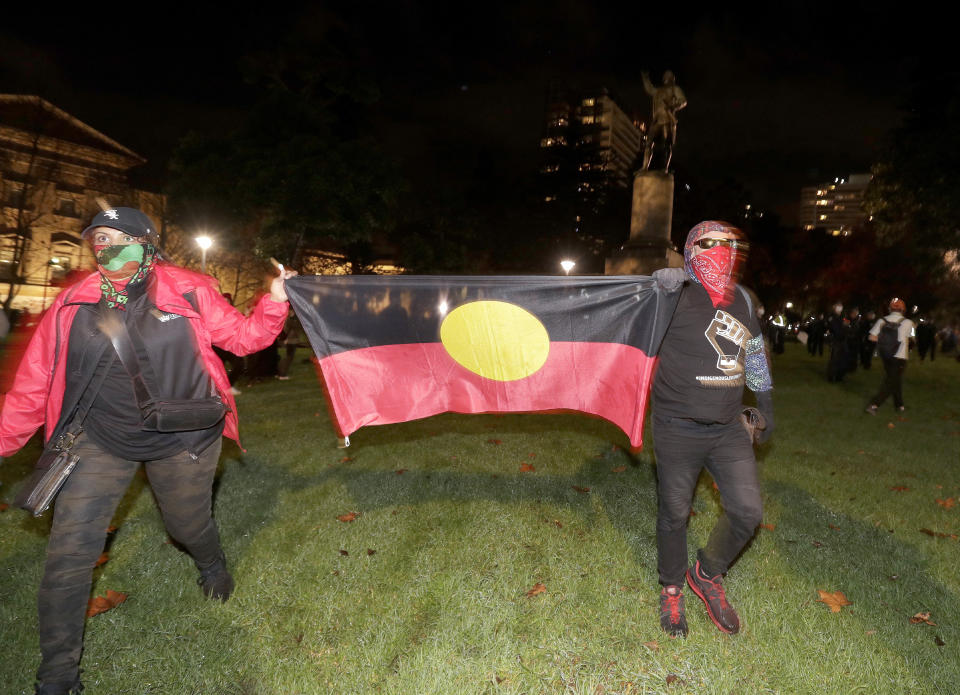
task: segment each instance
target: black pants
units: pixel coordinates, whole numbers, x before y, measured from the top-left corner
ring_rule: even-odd
[[[871,399],[871,404],[877,406],[881,405],[888,397],[892,395],[895,408],[901,408],[904,404],[902,393],[902,378],[907,363],[905,359],[891,358],[892,359],[882,358],[885,374],[879,390],[875,396]]]
[[[297,348],[297,345],[284,345],[284,356],[280,359],[277,370],[278,376],[288,376],[290,366],[292,365]]]
[[[682,585],[688,564],[687,525],[693,495],[700,472],[705,467],[711,474],[721,495],[724,511],[712,531],[706,546],[698,551],[698,558],[705,573],[712,577],[724,573],[753,535],[762,518],[762,501],[755,457],[750,439],[739,420],[726,424],[705,425],[682,419],[653,417],[653,432],[657,467],[659,502],[657,524],[658,562],[659,581],[663,586]]]
[[[38,677],[43,682],[71,681],[77,678],[81,654],[85,615],[90,594],[93,568],[105,545],[108,527],[117,507],[139,466],[138,462],[126,460],[109,454],[81,434],[73,450],[81,459],[56,499],[44,573],[39,592],[39,639],[42,656]],[[169,534],[189,551],[198,567],[208,567],[219,559],[222,552],[217,528],[211,516],[212,486],[222,443],[218,438],[196,461],[185,452],[168,458],[144,463],[146,472]]]

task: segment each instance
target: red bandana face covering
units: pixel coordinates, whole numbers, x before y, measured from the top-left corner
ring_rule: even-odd
[[[731,303],[735,280],[733,279],[734,253],[731,248],[724,246],[718,246],[711,249],[703,251],[691,259],[690,265],[696,277],[706,290],[711,299],[714,307],[727,305]]]
[[[743,234],[735,227],[726,222],[710,220],[699,223],[690,230],[684,248],[685,268],[694,281],[704,287],[714,307],[727,306],[732,303],[736,286],[746,257],[746,248],[734,249],[728,246],[718,245],[695,253],[699,240],[716,233],[732,236],[738,240],[745,241]]]

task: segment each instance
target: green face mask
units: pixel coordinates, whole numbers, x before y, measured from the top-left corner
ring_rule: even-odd
[[[147,254],[145,245],[139,244],[131,244],[127,245],[111,245],[95,248],[96,256],[100,271],[104,276],[112,281],[126,279],[137,273]]]

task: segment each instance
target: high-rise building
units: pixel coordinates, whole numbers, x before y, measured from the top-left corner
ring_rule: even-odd
[[[556,226],[556,237],[574,241],[581,251],[585,250],[594,258],[601,258],[621,231],[624,239],[629,232],[629,192],[644,142],[644,124],[630,117],[606,88],[584,92],[553,86],[548,91],[544,128],[540,142],[541,159],[540,178],[541,201],[551,210]]]
[[[643,145],[644,132],[641,124],[628,116],[606,89],[589,92],[579,92],[553,87],[548,95],[544,133],[540,142],[545,198],[560,199],[566,197],[591,201],[599,189],[612,186],[626,188],[630,185],[637,158]]]
[[[834,236],[849,236],[855,228],[867,221],[870,217],[864,209],[865,194],[871,178],[870,174],[854,174],[846,178],[837,178],[832,182],[801,188],[800,223],[805,230],[823,229],[827,234]]]

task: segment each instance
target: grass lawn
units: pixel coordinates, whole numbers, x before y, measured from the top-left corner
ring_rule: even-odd
[[[337,693],[957,693],[960,678],[960,363],[942,356],[933,363],[912,360],[905,376],[908,411],[897,417],[889,401],[875,418],[862,412],[867,398],[880,383],[880,365],[833,385],[824,379],[825,361],[792,344],[774,359],[778,433],[759,453],[766,505],[764,524],[725,582],[744,625],[740,635],[724,636],[709,621],[698,598],[687,591],[690,638],[672,641],[658,629],[655,536],[655,468],[650,440],[639,455],[628,455],[626,437],[609,423],[577,415],[440,416],[412,423],[361,429],[348,450],[338,450],[311,364],[296,364],[292,380],[246,385],[239,401],[244,451],[225,443],[214,511],[238,589],[228,604],[207,603],[200,594],[192,561],[168,542],[148,485],[139,476],[118,511],[105,565],[96,570],[94,593],[127,592],[127,602],[88,621],[83,665],[87,694],[251,695]],[[38,520],[10,507],[0,516],[0,692],[29,693],[38,658],[35,608],[50,514]],[[691,554],[704,541],[719,512],[718,496],[705,473],[697,490],[690,526]],[[0,500],[10,502],[38,453],[36,441],[0,466]],[[819,600],[818,591],[842,592],[852,603],[836,612]]]

